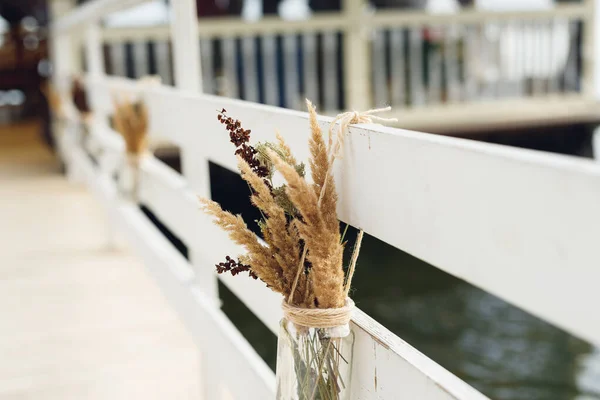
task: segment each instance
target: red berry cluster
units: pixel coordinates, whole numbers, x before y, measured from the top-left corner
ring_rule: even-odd
[[[268,168],[260,163],[256,157],[257,151],[254,147],[249,144],[251,130],[246,130],[241,127],[241,123],[239,120],[235,120],[227,115],[227,111],[223,108],[218,115],[218,119],[226,128],[229,133],[230,141],[235,145],[236,149],[235,154],[242,157],[259,177],[263,178],[268,178],[269,174]],[[270,188],[271,186],[267,179],[265,179],[265,182]]]
[[[251,270],[250,266],[243,264],[240,262],[235,260],[228,256],[226,256],[226,261],[216,264],[217,273],[222,274],[220,273],[230,272],[234,276],[242,272],[248,271],[250,277],[254,279],[258,279],[258,276]]]

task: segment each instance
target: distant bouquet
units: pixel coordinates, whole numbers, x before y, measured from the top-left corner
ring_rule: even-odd
[[[71,96],[73,104],[78,112],[81,118],[84,122],[88,122],[89,118],[91,117],[92,111],[89,105],[87,91],[83,83],[79,77],[74,77],[72,81],[71,92]]]
[[[139,184],[139,174],[140,164],[144,155],[147,151],[148,131],[148,112],[145,104],[141,101],[119,100],[113,96],[114,109],[113,124],[115,129],[123,138],[125,145],[125,162],[120,173],[120,187],[123,194],[131,200],[136,200]]]

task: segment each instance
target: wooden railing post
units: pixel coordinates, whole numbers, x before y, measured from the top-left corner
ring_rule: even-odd
[[[171,34],[174,66],[175,84],[179,89],[197,92],[202,92],[200,56],[198,25],[196,2],[193,0],[178,0],[172,2]]]
[[[53,85],[65,103],[65,108],[70,107],[69,100],[71,98],[70,87],[71,78],[74,74],[79,72],[77,63],[75,57],[75,48],[72,32],[57,32],[52,29],[50,39],[50,54],[53,68],[52,77]],[[65,15],[75,7],[75,0],[53,0],[49,3],[52,25],[53,27],[57,20]],[[53,126],[60,127],[61,132],[55,132],[54,136],[58,138],[68,135],[73,136],[76,128],[74,121],[69,120],[64,124]],[[66,177],[72,182],[78,181],[78,176],[77,171],[72,168],[70,164],[68,155],[61,152],[58,153],[63,157]]]
[[[195,0],[178,0],[172,2],[171,38],[172,42],[175,86],[181,90],[197,92],[202,92],[201,70],[197,12]],[[198,126],[198,135],[189,135],[185,138],[186,142],[180,149],[182,169],[183,174],[196,194],[203,197],[210,197],[209,167],[207,159],[198,154],[197,149],[202,148],[203,138],[202,126]],[[217,278],[214,267],[206,262],[202,256],[203,246],[210,246],[210,238],[199,238],[193,243],[188,243],[188,255],[195,272],[195,283],[209,299],[213,301],[216,307],[220,306]],[[213,349],[209,342],[200,349],[200,375],[202,392],[205,399],[215,399],[220,398],[219,373],[214,369],[218,362],[218,349]]]
[[[343,15],[346,20],[344,34],[344,82],[346,97],[345,107],[348,109],[365,110],[372,107],[371,78],[371,71],[369,37],[370,29],[369,25],[365,25],[365,14],[366,2],[363,0],[343,0]]]
[[[99,78],[103,76],[105,71],[104,72],[103,52],[101,34],[98,20],[86,26],[85,39],[85,53],[88,76],[95,78]]]
[[[173,58],[175,78],[175,85],[179,88],[187,91],[202,92],[201,76],[198,25],[196,10],[196,4],[194,0],[180,0],[172,2],[172,11],[171,32],[173,51]],[[198,134],[187,137],[190,145],[181,147],[182,172],[198,196],[210,197],[210,186],[208,162],[193,149],[202,147],[202,127],[198,127]],[[196,273],[198,284],[208,297],[216,301],[218,300],[217,281],[214,270],[203,264],[199,252],[200,248],[194,248],[194,246],[201,246],[201,237],[198,243],[190,244],[190,258],[196,267]]]
[[[53,33],[50,46],[53,69],[53,84],[61,93],[65,93],[67,89],[65,86],[65,78],[76,72],[76,65],[74,57],[73,44],[70,33],[63,33],[59,34]],[[57,19],[66,14],[75,6],[75,0],[52,0],[50,3],[51,18],[54,23]]]
[[[100,28],[99,21],[94,21],[85,28],[85,57],[87,68],[87,76],[93,80],[99,80],[105,75],[103,47]],[[94,109],[95,117],[104,118],[107,116],[98,114],[102,108],[100,107],[95,107],[91,104],[92,109]],[[88,96],[92,101],[95,96]]]

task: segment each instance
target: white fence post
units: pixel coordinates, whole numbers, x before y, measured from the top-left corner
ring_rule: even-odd
[[[99,20],[94,20],[89,23],[85,29],[84,48],[87,67],[87,77],[94,81],[100,80],[105,76],[104,57],[103,45]],[[106,215],[106,243],[109,248],[120,248],[121,242],[118,233],[115,229],[110,219],[110,215]],[[104,107],[94,104],[94,96],[88,95],[88,100],[93,111],[94,115],[94,123],[106,124],[108,117]],[[106,176],[113,172],[112,166],[114,165],[113,155],[99,153],[99,173]],[[94,143],[94,138],[88,138],[88,143],[86,144],[91,151],[97,151],[98,144]]]
[[[73,45],[70,35],[66,33],[57,34],[53,33],[51,44],[51,51],[53,70],[53,84],[64,96],[67,89],[64,85],[65,81],[65,77],[70,76],[74,71],[75,62],[74,58]],[[75,0],[54,0],[50,2],[51,16],[53,22],[65,14],[74,7]]]
[[[173,64],[175,87],[187,91],[202,92],[202,74],[200,60],[200,46],[196,2],[192,0],[178,0],[171,2],[172,17],[171,22],[171,34],[173,53]],[[185,144],[180,148],[182,172],[195,193],[203,197],[210,197],[210,181],[208,160],[194,150],[202,147],[202,134],[202,126],[198,126],[198,135],[187,135]],[[202,256],[203,246],[209,243],[209,239],[199,237],[195,243],[187,243],[189,259],[194,268],[196,284],[208,298],[214,301],[215,306],[219,307],[218,287],[216,274],[212,265],[208,265]],[[210,399],[217,399],[221,397],[219,389],[219,372],[214,369],[218,364],[218,349],[212,349],[209,342],[200,350],[200,369],[203,398]]]
[[[171,24],[174,69],[175,75],[175,83],[178,88],[186,90],[202,91],[198,26],[195,0],[179,0],[172,3],[173,18]],[[198,126],[198,135],[189,135],[186,139],[190,142],[188,146],[181,146],[182,172],[190,184],[195,193],[204,197],[210,197],[209,169],[207,160],[192,150],[201,146],[202,136],[202,127]],[[188,243],[190,258],[195,266],[198,284],[209,298],[216,300],[218,299],[216,276],[212,268],[203,265],[197,251],[202,244],[202,238],[198,239],[198,244]]]
[[[53,84],[60,96],[66,104],[65,107],[71,107],[70,101],[71,97],[70,86],[71,78],[75,72],[79,72],[77,67],[74,41],[70,32],[61,32],[51,31],[51,57],[53,70],[52,75]],[[54,0],[50,2],[51,18],[53,26],[58,19],[64,16],[75,7],[75,0]],[[76,129],[75,122],[71,120],[67,120],[65,124],[60,127],[61,132],[55,132],[54,136],[60,139],[58,145],[62,147],[61,141],[68,135],[67,139],[72,140]],[[69,160],[69,155],[59,152],[62,158],[67,178],[72,182],[76,182],[78,178],[77,174],[71,166]]]
[[[370,80],[371,76],[370,52],[369,43],[370,25],[365,26],[365,20],[364,22],[366,3],[362,0],[344,0],[343,5],[343,14],[346,20],[345,24],[344,39],[344,81],[346,97],[346,102],[345,107],[348,109],[365,110],[372,107],[372,97]]]
[[[174,63],[175,86],[180,89],[198,92],[202,92],[201,70],[200,57],[198,24],[196,4],[194,0],[178,0],[172,2],[171,33]]]
[[[93,78],[99,78],[104,75],[103,51],[102,44],[101,34],[98,20],[86,26],[85,41],[85,52],[88,75]]]

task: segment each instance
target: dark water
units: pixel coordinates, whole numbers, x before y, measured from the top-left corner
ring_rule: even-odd
[[[600,353],[587,343],[467,283],[445,273],[412,256],[371,237],[365,236],[355,278],[352,296],[359,307],[400,337],[456,375],[491,398],[505,400],[526,400],[600,399]],[[275,365],[276,337],[222,284],[220,288],[224,304],[223,309],[271,367]],[[211,165],[212,197],[227,209],[242,214],[251,227],[257,216],[247,202],[240,202],[247,190],[245,183],[235,174],[215,165]],[[349,239],[352,244],[356,233],[351,229]]]

